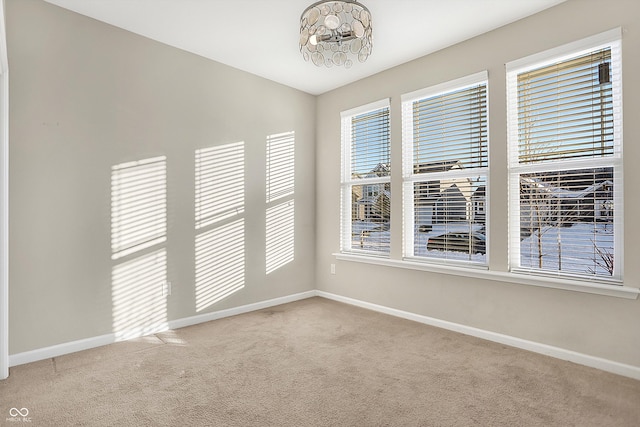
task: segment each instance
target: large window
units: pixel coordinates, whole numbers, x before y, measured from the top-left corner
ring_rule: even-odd
[[[487,101],[487,73],[483,72],[402,96],[403,147],[404,256],[448,262],[452,261],[476,264],[486,264],[486,209],[488,158]]]
[[[582,42],[580,46],[571,46],[507,65],[508,90],[510,210],[510,266],[513,271],[582,278],[621,280],[622,196],[621,84],[619,35],[610,32]]]
[[[389,100],[383,100],[341,113],[342,127],[342,201],[341,205],[342,223],[342,251],[360,252],[388,256],[390,248],[390,179],[390,149]]]

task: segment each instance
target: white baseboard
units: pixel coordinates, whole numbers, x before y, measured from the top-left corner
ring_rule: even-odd
[[[318,290],[304,292],[227,309],[170,321],[153,330],[147,330],[143,332],[135,331],[127,333],[112,333],[15,354],[9,356],[9,366],[15,366],[64,355],[150,334],[164,331],[170,329],[176,329],[279,305],[312,297],[317,296],[433,326],[457,332],[522,349],[591,367],[616,374],[640,380],[640,367],[621,363],[553,346],[438,319],[367,302]]]
[[[207,313],[186,318],[175,320],[169,322],[169,329],[176,329],[206,322],[258,310],[313,297],[318,295],[315,290],[309,291],[250,304],[219,311]]]
[[[16,366],[102,346],[172,329],[176,329],[209,321],[245,313],[308,298],[316,296],[315,290],[300,293],[272,299],[223,310],[170,321],[154,328],[141,331],[128,331],[103,335],[42,348],[25,352],[9,355],[9,367]]]
[[[106,345],[116,342],[116,334],[108,334],[89,338],[42,348],[25,352],[9,355],[9,366],[11,367],[59,356]]]
[[[640,380],[640,367],[626,364],[565,349],[498,333],[442,320],[371,303],[322,291],[317,290],[316,295],[325,298],[402,318],[437,327],[484,339],[510,346],[568,361],[635,379]]]

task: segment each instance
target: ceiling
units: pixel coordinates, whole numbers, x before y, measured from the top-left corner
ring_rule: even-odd
[[[356,62],[350,70],[342,67],[320,68],[303,60],[298,47],[300,14],[315,0],[45,0],[51,3],[138,34],[315,95],[328,91],[497,28],[558,4],[566,0],[360,0],[371,11],[373,26],[374,46],[372,54],[365,63]]]

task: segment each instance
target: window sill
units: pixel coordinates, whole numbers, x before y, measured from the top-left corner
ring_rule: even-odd
[[[507,272],[490,271],[484,267],[473,266],[467,267],[449,266],[409,260],[397,260],[386,258],[365,256],[357,254],[335,253],[336,259],[377,265],[446,274],[512,283],[595,294],[627,299],[638,299],[640,289],[623,285],[605,284],[557,278],[551,278]]]

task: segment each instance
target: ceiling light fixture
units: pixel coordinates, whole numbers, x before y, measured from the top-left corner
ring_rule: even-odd
[[[311,60],[316,66],[332,67],[334,65],[350,68],[353,64],[351,57],[357,58],[359,62],[364,62],[371,53],[373,41],[371,15],[368,9],[357,1],[345,1],[325,0],[314,3],[303,12],[300,19],[300,50],[305,61]]]

